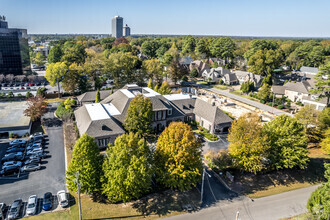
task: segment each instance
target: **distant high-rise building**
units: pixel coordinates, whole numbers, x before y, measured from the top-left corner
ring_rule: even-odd
[[[29,50],[27,36],[27,29],[22,29],[8,28],[8,24],[4,16],[0,16],[0,74],[8,74],[21,75],[26,72],[30,70],[30,63]]]
[[[114,16],[116,17],[112,18],[112,37],[114,37],[119,38],[123,36],[123,18],[119,16]]]
[[[125,36],[126,37],[131,35],[130,31],[130,27],[128,27],[127,23],[123,28],[123,36]]]

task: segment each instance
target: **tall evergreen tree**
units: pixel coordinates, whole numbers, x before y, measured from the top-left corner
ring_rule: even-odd
[[[100,98],[100,92],[98,88],[97,91],[96,96],[95,103],[99,103],[101,101]]]

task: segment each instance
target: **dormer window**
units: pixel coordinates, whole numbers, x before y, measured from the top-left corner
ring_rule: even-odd
[[[172,108],[171,108],[169,109],[168,110],[168,115],[172,115]]]

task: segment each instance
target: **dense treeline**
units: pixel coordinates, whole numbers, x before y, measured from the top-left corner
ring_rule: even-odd
[[[302,65],[319,67],[330,60],[330,40],[255,40],[235,39],[228,37],[221,37],[217,38],[205,37],[200,38],[189,36],[173,38],[121,38],[117,39],[110,37],[98,39],[87,38],[82,35],[75,38],[63,39],[51,42],[52,47],[48,57],[48,66],[52,63],[64,63],[67,69],[64,75],[49,71],[46,78],[54,85],[61,81],[65,90],[71,93],[78,92],[84,92],[89,89],[101,88],[106,79],[110,78],[114,80],[115,85],[119,87],[127,83],[135,82],[143,85],[149,78],[160,87],[163,77],[170,77],[175,83],[189,74],[187,69],[182,68],[180,61],[181,57],[190,56],[194,59],[218,58],[222,60],[225,67],[232,68],[246,69],[256,74],[268,75],[283,64],[293,69],[299,69]],[[42,57],[38,56],[33,59],[41,65]]]

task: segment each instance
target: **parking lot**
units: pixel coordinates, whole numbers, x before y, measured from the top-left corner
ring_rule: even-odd
[[[45,153],[47,153],[47,157],[41,161],[41,169],[36,171],[26,173],[22,173],[18,176],[2,177],[0,179],[0,203],[6,203],[7,206],[13,203],[15,199],[21,198],[26,203],[30,195],[38,195],[38,202],[41,202],[44,193],[50,192],[54,195],[61,190],[65,190],[65,161],[63,137],[63,132],[61,124],[56,121],[58,121],[54,116],[54,105],[53,108],[43,117],[47,121],[52,121],[55,123],[49,123],[45,126],[47,134],[45,137]],[[3,158],[3,153],[8,146],[8,141],[0,140],[0,157]],[[56,198],[52,201],[56,203]],[[25,215],[23,211],[21,215]],[[58,207],[56,205],[53,209]]]

